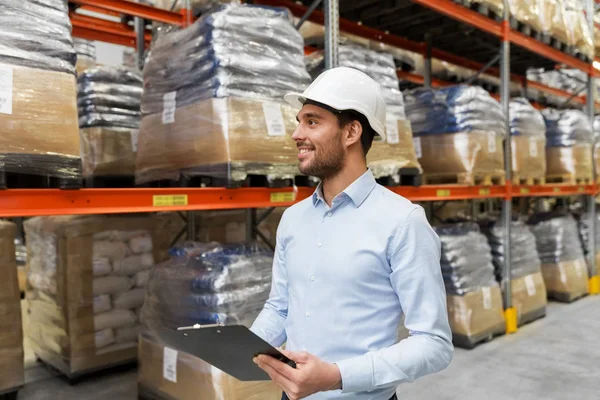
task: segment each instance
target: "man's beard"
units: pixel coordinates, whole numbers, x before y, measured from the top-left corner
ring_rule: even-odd
[[[299,169],[303,174],[316,177],[322,180],[327,179],[338,174],[343,168],[345,155],[343,147],[339,140],[334,140],[335,145],[326,151],[321,151],[317,158],[317,152],[315,149],[311,162],[304,166],[300,164]]]

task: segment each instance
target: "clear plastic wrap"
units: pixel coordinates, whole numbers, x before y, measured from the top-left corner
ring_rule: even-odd
[[[593,129],[588,117],[582,111],[572,109],[560,110],[548,108],[542,111],[546,126],[547,147],[571,147],[578,144],[585,144],[592,145],[594,136]]]
[[[512,155],[512,163],[513,181],[516,183],[533,183],[526,180],[535,179],[542,180],[546,174],[546,157],[545,150],[546,142],[545,131],[546,129],[544,119],[540,111],[536,110],[525,98],[517,98],[510,101],[510,124]]]
[[[600,176],[600,116],[595,116],[593,123],[594,140],[593,151],[593,160],[596,176]]]
[[[570,301],[587,293],[588,277],[587,267],[580,239],[576,220],[571,215],[557,212],[535,214],[527,221],[536,239],[536,245],[542,264],[542,270],[549,297],[564,301]]]
[[[170,329],[197,324],[241,324],[250,326],[262,308],[269,294],[271,283],[272,253],[256,244],[237,244],[221,245],[217,243],[193,243],[171,250],[172,256],[170,260],[154,267],[149,280],[147,294],[142,313],[142,322],[149,332],[159,335],[161,330]]]
[[[545,137],[546,126],[542,113],[533,107],[527,99],[523,98],[514,98],[509,102],[510,116],[510,133],[514,136]]]
[[[61,178],[80,178],[80,148],[77,115],[75,79],[72,75],[63,73],[7,64],[0,64],[0,73],[8,90],[4,92],[0,89],[0,162],[4,171],[19,173],[54,176]]]
[[[21,320],[21,314],[20,293],[17,278],[17,269],[15,255],[15,238],[17,234],[16,224],[0,219],[0,270],[2,278],[0,285],[0,394],[18,389],[24,385],[24,365],[23,334]]]
[[[247,5],[228,5],[218,7],[206,14],[187,29],[160,36],[153,47],[151,56],[144,69],[145,88],[142,105],[142,114],[154,114],[164,112],[164,94],[176,92],[177,107],[183,107],[209,98],[233,96],[264,100],[281,99],[288,91],[300,91],[310,83],[310,77],[303,62],[303,39],[293,27],[287,10]]]
[[[79,38],[73,38],[73,42],[74,48],[77,54],[78,61],[80,57],[85,57],[92,60],[96,61],[96,47],[94,42],[92,41]]]
[[[74,74],[75,70],[76,54],[73,46],[71,34],[71,24],[69,19],[67,2],[52,0],[3,0],[0,4],[0,36],[2,40],[0,44],[0,62],[20,66]]]
[[[29,325],[28,334],[33,350],[38,357],[67,374],[73,374],[110,366],[116,363],[135,359],[137,340],[122,341],[131,337],[131,330],[141,326],[136,312],[143,304],[144,289],[136,286],[135,276],[139,272],[150,269],[154,262],[155,255],[162,254],[153,242],[158,233],[156,229],[156,220],[149,217],[96,217],[71,216],[67,217],[38,217],[27,220],[25,226],[29,256],[28,298]]]
[[[562,2],[564,6],[563,16],[565,21],[565,25],[567,29],[568,40],[567,44],[575,46],[581,53],[592,59],[594,55],[594,49],[591,34],[583,8],[583,3],[579,0],[563,0]]]
[[[420,171],[423,171],[417,159],[417,155],[415,151],[410,123],[405,120],[396,120],[398,121],[389,121],[386,127],[388,135],[386,142],[380,141],[374,141],[367,155],[367,163],[375,178],[390,177],[399,183],[400,181],[399,169],[412,168],[416,168]],[[393,135],[394,130],[389,126],[396,122],[396,127],[397,135]]]
[[[589,231],[590,215],[587,211],[577,218],[582,247],[585,255],[589,259],[590,254],[589,245]],[[600,214],[596,213],[595,230],[595,235],[596,261],[596,265],[600,265],[598,262],[600,259]]]

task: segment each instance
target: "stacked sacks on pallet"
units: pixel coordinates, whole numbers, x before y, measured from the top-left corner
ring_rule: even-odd
[[[77,54],[76,72],[78,76],[80,74],[84,71],[95,66],[96,66],[96,47],[95,42],[79,38],[73,38],[73,42],[74,48]]]
[[[136,177],[138,182],[165,179],[178,179],[182,176],[205,176],[235,182],[243,181],[250,175],[266,176],[268,180],[293,178],[297,173],[297,151],[290,137],[296,126],[295,117],[297,110],[281,103],[283,95],[290,91],[302,91],[311,80],[304,64],[302,38],[294,28],[287,10],[247,5],[228,5],[215,8],[186,29],[160,36],[153,47],[151,56],[144,70],[144,92],[142,102],[142,118],[137,159]]]
[[[375,140],[367,156],[367,162],[376,179],[387,178],[383,183],[389,185],[413,182],[402,182],[402,176],[413,177],[420,175],[421,171],[412,142],[412,133],[410,122],[406,120],[403,96],[399,89],[399,83],[396,73],[394,58],[391,54],[375,51],[356,44],[341,44],[339,48],[339,66],[354,68],[368,75],[379,83],[386,103],[386,131],[387,137],[386,142]],[[314,79],[324,70],[324,51],[317,51],[307,57],[307,66]]]
[[[551,182],[578,183],[591,183],[593,175],[592,151],[594,136],[592,126],[587,116],[582,111],[571,109],[567,110],[545,109],[542,112],[546,126],[546,140],[547,180]]]
[[[593,126],[594,140],[593,155],[594,169],[596,177],[600,177],[600,116],[594,116]]]
[[[133,176],[135,172],[135,163],[140,120],[140,107],[142,91],[142,78],[139,73],[122,67],[101,66],[85,70],[78,78],[78,96],[79,118],[81,141],[81,149],[84,177],[97,176]]]
[[[512,163],[513,183],[518,184],[524,184],[543,183],[546,175],[546,158],[545,149],[546,143],[544,119],[540,111],[536,110],[525,98],[517,98],[510,101],[509,106],[511,143],[512,149]]]
[[[0,161],[3,171],[63,178],[75,183],[80,177],[79,138],[78,134],[74,66],[76,59],[71,37],[71,26],[66,2],[47,0],[5,0],[0,3],[0,99]]]
[[[589,212],[585,212],[580,215],[576,215],[582,247],[585,256],[588,261],[590,260],[590,220],[591,216]],[[595,259],[596,271],[600,266],[600,214],[596,212],[595,229],[595,233],[594,237],[595,243]],[[592,276],[590,270],[588,267],[588,275]]]
[[[519,325],[525,324],[546,315],[547,294],[543,276],[541,270],[541,264],[539,256],[536,250],[536,240],[529,228],[523,221],[516,220],[511,222],[511,246],[510,250],[511,264],[511,278],[510,282],[512,303],[517,312],[517,320]],[[496,278],[505,293],[506,290],[507,278],[504,273],[505,251],[505,227],[503,221],[480,221],[481,230],[486,236],[491,247]]]
[[[424,172],[426,183],[460,183],[467,184],[482,183],[487,184],[503,182],[505,177],[502,145],[506,132],[506,123],[500,104],[481,88],[474,86],[460,85],[441,89],[415,89],[405,93],[406,113],[412,125],[417,155]]]
[[[588,293],[588,272],[580,241],[577,224],[574,218],[569,214],[556,212],[534,214],[528,221],[532,232],[536,238],[536,245],[542,264],[542,271],[549,297],[561,301],[570,302]]]
[[[170,342],[168,332],[179,327],[220,323],[226,325],[251,325],[261,310],[268,296],[271,284],[273,253],[255,244],[237,244],[221,245],[217,243],[199,243],[193,242],[171,250],[171,259],[153,268],[142,313],[144,330],[141,336],[139,356],[139,381],[141,392],[159,398],[196,399],[200,392],[205,399],[281,399],[281,391],[271,382],[240,382],[196,357],[180,351],[176,344]],[[163,374],[164,356],[173,353],[177,354],[173,363],[172,374]]]
[[[441,262],[442,273],[446,287],[449,319],[453,334],[453,339],[456,345],[470,348],[481,342],[504,332],[505,328],[501,290],[495,278],[490,247],[486,238],[480,231],[476,224],[468,222],[451,224],[434,227],[440,238],[442,251]]]
[[[156,246],[158,233],[156,219],[148,217],[97,217],[65,216],[61,217],[37,217],[26,221],[25,226],[29,259],[28,289],[27,294],[29,318],[28,336],[34,353],[43,361],[53,366],[70,378],[89,372],[136,360],[137,340],[140,329],[139,318],[151,267],[164,251]]]

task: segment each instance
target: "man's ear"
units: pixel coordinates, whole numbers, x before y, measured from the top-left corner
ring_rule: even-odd
[[[347,124],[346,129],[346,133],[345,139],[347,147],[356,143],[360,142],[361,137],[362,133],[362,126],[359,121],[353,120]]]

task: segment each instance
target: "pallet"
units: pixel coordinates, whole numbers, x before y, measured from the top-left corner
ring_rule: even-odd
[[[543,308],[536,310],[530,312],[521,316],[521,320],[520,321],[519,326],[523,326],[524,325],[529,324],[546,316],[546,307],[543,307]]]
[[[547,182],[545,177],[527,177],[513,176],[512,179],[512,184],[515,185],[526,185],[530,186],[535,185],[543,185]]]
[[[504,331],[495,331],[475,336],[469,337],[469,336],[453,334],[452,340],[454,345],[458,347],[471,350],[480,345],[489,342],[495,338],[504,334]]]
[[[381,185],[390,187],[403,186],[420,186],[423,181],[423,176],[418,168],[403,168],[399,169],[397,173],[393,175],[389,176],[384,176],[376,179],[377,183]]]
[[[16,387],[0,391],[0,400],[17,400],[18,398],[18,391],[22,389],[23,387],[24,386],[20,386]]]
[[[574,296],[571,294],[567,293],[555,292],[550,292],[550,290],[547,294],[548,298],[559,302],[566,303],[571,303],[584,297],[588,295],[586,293],[579,295]]]
[[[505,185],[505,175],[470,174],[464,173],[443,173],[429,174],[425,173],[422,177],[423,184],[427,185],[442,184],[477,185],[485,186],[500,185]]]
[[[38,154],[0,154],[0,160],[2,160],[0,168],[0,189],[47,188],[70,189],[78,189],[82,187],[81,174],[81,158],[73,156]]]
[[[546,176],[546,182],[549,183],[570,184],[573,185],[588,185],[593,183],[593,177],[580,177],[574,176],[570,174],[566,174],[564,175],[550,175]]]

